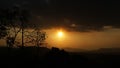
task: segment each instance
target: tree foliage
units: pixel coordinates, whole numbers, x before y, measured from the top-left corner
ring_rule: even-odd
[[[31,13],[27,10],[23,8],[16,6],[13,7],[8,9],[9,8],[5,9],[2,9],[0,12],[0,24],[3,26],[0,26],[0,39],[4,37],[6,37],[6,42],[7,44],[8,41],[7,40],[12,41],[14,42],[12,44],[14,45],[15,42],[18,35],[21,31],[21,30],[25,28],[23,26],[27,25],[28,19],[29,21],[30,14]],[[14,39],[9,39],[12,38]]]
[[[27,46],[28,42],[30,45],[30,43],[35,46],[39,47],[39,46],[43,45],[47,37],[46,34],[46,32],[42,31],[36,26],[35,27],[35,24],[33,28],[30,28],[28,23],[31,16],[30,12],[26,9],[16,6],[13,7],[8,9],[4,9],[0,11],[0,25],[1,23],[0,28],[0,39],[3,38],[5,38],[7,46],[9,47],[13,47],[13,45],[17,45],[20,44],[20,40],[17,41],[17,37],[20,33],[22,35],[21,40],[22,38],[22,44],[21,44],[22,46],[25,42]],[[29,31],[29,28],[31,29],[33,31]],[[27,26],[29,27],[28,29]]]
[[[45,32],[41,30],[37,27],[35,25],[35,27],[31,29],[31,30],[26,32],[25,35],[25,39],[26,43],[25,41],[26,45],[28,43],[33,45],[39,47],[45,44],[46,45],[45,39],[46,40],[47,39],[47,35],[46,32]]]

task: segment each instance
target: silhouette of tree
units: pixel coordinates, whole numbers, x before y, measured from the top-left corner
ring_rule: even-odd
[[[6,37],[6,42],[8,45],[8,39],[12,41],[11,43],[14,45],[17,37],[20,32],[21,32],[22,36],[22,46],[24,46],[24,29],[26,28],[23,28],[27,25],[26,22],[28,22],[30,16],[30,12],[29,14],[28,10],[25,9],[20,7],[21,6],[14,6],[14,7],[7,9],[2,10],[1,13],[0,20],[0,24],[4,25],[4,29],[2,25],[0,28],[0,32],[1,32],[0,38],[7,36]],[[7,27],[9,31],[7,32],[6,33],[6,29]],[[11,38],[13,39],[10,39]]]
[[[25,38],[24,37],[25,41],[25,45],[30,45],[31,43],[32,46],[36,46],[37,47],[36,50],[36,57],[39,58],[39,55],[40,47],[44,45],[45,44],[46,45],[45,39],[46,41],[47,36],[46,32],[42,31],[36,26],[34,24],[34,27],[28,31],[29,30],[25,31],[25,34],[24,32]]]
[[[7,28],[5,26],[1,25],[0,28],[0,39],[5,38],[3,37],[7,36]]]
[[[40,30],[39,27],[38,27],[34,25],[34,26],[31,31],[29,31],[25,32],[25,39],[26,43],[25,41],[26,45],[27,43],[31,43],[33,45],[37,47],[39,47],[45,44],[46,42],[45,41],[47,37],[47,36],[46,32]]]

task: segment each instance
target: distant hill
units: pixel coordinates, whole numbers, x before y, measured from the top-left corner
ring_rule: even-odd
[[[120,48],[99,48],[101,49],[90,51],[92,52],[105,53],[120,53]]]
[[[83,52],[87,51],[87,50],[76,48],[64,48],[66,51],[71,52]]]

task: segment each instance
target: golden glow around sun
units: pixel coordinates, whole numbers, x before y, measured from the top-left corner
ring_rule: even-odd
[[[59,38],[63,37],[63,32],[61,30],[59,33],[58,31],[58,36]]]

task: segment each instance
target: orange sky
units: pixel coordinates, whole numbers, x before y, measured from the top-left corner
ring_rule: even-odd
[[[63,29],[64,36],[63,38],[59,38],[57,35],[57,31],[59,30],[56,29],[52,29],[50,30],[46,30],[47,34],[48,32],[48,37],[47,42],[48,40],[49,45],[61,48],[75,48],[80,49],[78,48],[83,49],[90,49],[88,50],[101,48],[108,47],[106,48],[110,47],[108,48],[115,47],[120,47],[120,29],[110,29],[105,31],[97,32],[84,32],[86,33],[82,32],[68,32],[64,30]]]
[[[110,47],[108,48],[115,47],[120,47],[120,29],[110,28],[112,29],[104,30],[106,31],[97,32],[93,31],[95,32],[76,32],[72,31],[72,32],[67,31],[64,29],[62,29],[63,35],[63,37],[59,38],[61,37],[57,37],[59,36],[57,35],[59,31],[62,31],[58,29],[52,29],[44,30],[47,32],[47,36],[48,36],[47,40],[46,40],[48,44],[48,46],[52,46],[62,48],[71,48],[75,49],[73,48],[77,49],[75,48],[80,49],[88,49],[88,50],[101,48],[108,47],[106,48]],[[5,42],[2,40],[0,40],[0,45],[5,45]]]

